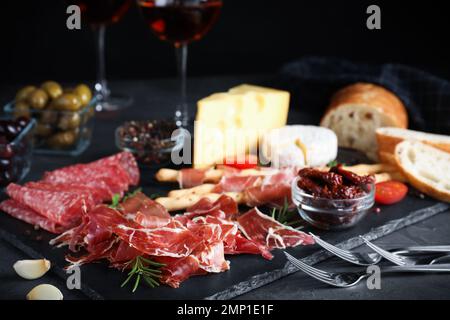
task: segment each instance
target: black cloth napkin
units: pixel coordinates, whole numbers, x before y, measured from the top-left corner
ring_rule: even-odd
[[[336,58],[316,57],[307,57],[287,64],[281,69],[281,79],[284,87],[289,89],[293,96],[306,111],[317,112],[323,112],[328,104],[333,93],[345,86],[357,82],[369,82],[381,85],[394,92],[404,103],[408,111],[410,128],[444,134],[450,134],[450,82],[423,71],[405,65],[395,64],[372,65],[352,62]]]

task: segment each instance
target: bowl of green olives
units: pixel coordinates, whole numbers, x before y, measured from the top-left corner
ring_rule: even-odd
[[[14,100],[5,106],[4,111],[9,114],[14,118],[33,118],[37,122],[34,130],[35,152],[43,154],[56,154],[77,156],[83,152],[88,146],[92,137],[93,123],[95,112],[95,99],[90,88],[84,84],[79,84],[73,87],[64,88],[58,83],[54,81],[46,81],[39,86],[29,85],[22,88],[18,91]]]

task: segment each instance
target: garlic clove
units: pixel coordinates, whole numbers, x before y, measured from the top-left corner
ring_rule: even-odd
[[[51,265],[50,261],[45,259],[39,259],[35,260],[20,260],[16,262],[13,266],[14,269],[18,275],[25,279],[31,280],[36,279],[41,277],[50,269]]]
[[[29,300],[63,300],[63,295],[60,290],[56,287],[52,285],[48,284],[42,284],[35,287],[27,294],[26,299]]]

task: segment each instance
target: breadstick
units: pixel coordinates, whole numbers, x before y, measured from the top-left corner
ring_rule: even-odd
[[[351,166],[344,166],[343,169],[349,171],[359,175],[366,175],[379,173],[388,172],[388,173],[397,171],[396,167],[391,165],[378,163],[379,164],[362,164]]]
[[[161,182],[178,182],[179,180],[180,175],[180,171],[171,169],[167,169],[163,168],[158,171],[155,176],[156,179]],[[210,169],[206,171],[205,172],[205,177],[204,181],[207,182],[215,183],[219,182],[219,181],[223,174],[223,170],[217,169]]]
[[[395,181],[406,182],[406,180],[403,176],[403,175],[398,172],[386,172],[382,173],[374,174],[376,182],[377,183],[388,181],[395,180]]]
[[[204,194],[211,193],[214,188],[217,185],[213,184],[203,184],[192,188],[173,190],[168,193],[168,197],[175,198],[182,197],[186,197],[190,195],[200,195]]]
[[[161,182],[177,182],[179,179],[180,171],[171,169],[165,169],[163,168],[158,171],[155,176],[156,179]],[[209,183],[218,183],[224,174],[224,170],[220,169],[208,169],[205,173],[205,177],[204,182]],[[239,172],[239,176],[251,176],[258,175],[264,176],[273,174],[273,170],[262,170],[250,169],[246,169]]]
[[[161,197],[154,200],[159,203],[165,207],[169,211],[174,211],[183,210],[190,207],[196,203],[203,198],[207,198],[212,201],[216,201],[221,195],[216,193],[210,193],[202,195],[190,195],[186,197],[179,197],[175,198],[167,197]],[[230,193],[224,193],[232,198],[239,204],[243,203],[244,199],[243,193],[229,192]]]

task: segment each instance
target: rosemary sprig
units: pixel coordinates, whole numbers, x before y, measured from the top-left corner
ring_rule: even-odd
[[[340,165],[344,166],[347,164],[339,162],[336,160],[332,160],[334,161],[330,161],[326,166],[330,168]]]
[[[303,220],[299,219],[295,220],[293,220],[297,215],[296,210],[290,210],[289,205],[287,198],[284,198],[284,203],[282,207],[277,209],[275,208],[272,210],[271,217],[282,224],[292,227],[296,229],[303,228]]]
[[[108,206],[113,209],[117,209],[119,205],[120,201],[120,195],[118,194],[114,194],[111,200],[111,204]]]
[[[159,286],[159,279],[161,276],[161,270],[158,270],[166,264],[161,264],[151,260],[142,256],[138,256],[128,263],[127,267],[132,265],[131,270],[130,270],[126,279],[120,286],[123,287],[129,283],[132,278],[135,277],[134,283],[132,289],[133,294],[140,284],[141,280],[144,280],[149,286],[153,288]]]

